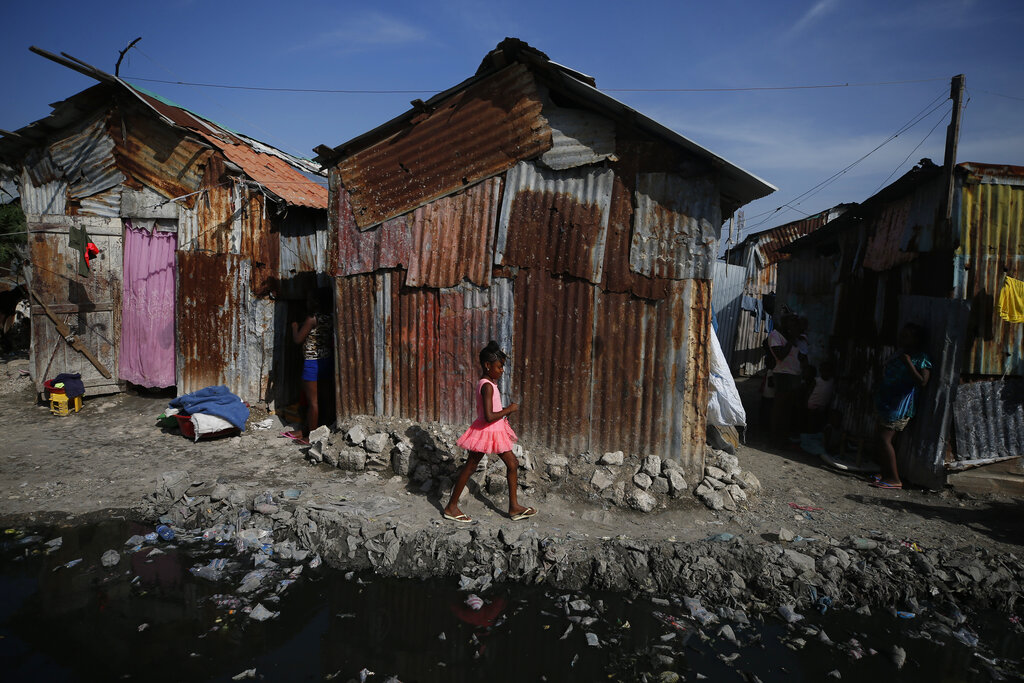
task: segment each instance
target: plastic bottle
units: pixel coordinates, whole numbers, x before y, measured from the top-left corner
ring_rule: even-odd
[[[691,616],[703,625],[716,621],[717,617],[706,610],[701,604],[699,599],[688,597],[684,597],[683,601]]]
[[[175,531],[165,524],[162,524],[156,527],[156,532],[159,537],[165,541],[172,541],[175,537]]]
[[[859,550],[871,550],[877,548],[877,542],[871,539],[861,538],[854,538],[853,543],[854,547]]]

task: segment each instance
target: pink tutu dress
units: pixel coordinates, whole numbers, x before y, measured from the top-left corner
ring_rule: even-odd
[[[483,404],[482,388],[486,382],[493,386],[492,401],[492,412],[497,412],[503,409],[499,391],[497,385],[488,378],[481,378],[476,386],[477,410],[477,418],[457,441],[458,445],[466,450],[483,453],[498,454],[510,451],[518,438],[506,419],[502,418],[492,423],[486,422]]]

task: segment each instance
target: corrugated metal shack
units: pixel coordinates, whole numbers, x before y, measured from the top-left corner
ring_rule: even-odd
[[[1019,459],[1024,454],[1023,327],[1000,319],[998,300],[1005,276],[1024,279],[1024,168],[963,162],[955,168],[952,221],[944,218],[946,177],[942,168],[926,161],[827,227],[789,246],[793,258],[780,267],[780,297],[815,297],[835,302],[821,322],[830,329],[830,348],[840,364],[837,402],[845,435],[866,439],[876,431],[872,394],[883,364],[894,352],[898,330],[909,321],[924,325],[929,330],[929,354],[935,364],[932,380],[900,449],[901,468],[912,482],[939,487],[949,473],[1012,459],[995,474],[1024,486],[1024,470]]]
[[[20,195],[29,222],[33,289],[53,315],[59,316],[108,371],[109,377],[64,341],[39,301],[33,300],[33,342],[34,378],[37,385],[60,372],[81,372],[90,395],[119,391],[125,384],[117,374],[121,338],[126,228],[175,235],[174,261],[175,303],[152,313],[174,327],[174,382],[180,394],[223,383],[247,401],[292,400],[296,391],[289,384],[298,373],[283,342],[290,311],[288,302],[302,301],[308,288],[327,285],[327,184],[317,165],[231,131],[67,55],[61,57],[33,48],[38,53],[99,83],[53,106],[52,114],[0,139],[0,160],[17,170]],[[80,228],[102,251],[83,272],[76,268],[80,257],[73,242]]]
[[[769,321],[778,302],[771,299],[771,295],[777,293],[778,264],[788,259],[789,255],[783,251],[786,246],[820,228],[846,211],[850,205],[843,204],[774,228],[750,235],[725,253],[725,259],[728,264],[746,268],[746,280],[744,286],[742,311],[738,317],[730,363],[734,373],[743,376],[753,375],[765,369],[763,343],[769,332]],[[764,309],[766,302],[771,310]]]
[[[479,374],[476,353],[493,337],[511,354],[504,387],[506,401],[523,401],[514,423],[526,445],[570,453],[621,449],[633,453],[658,453],[699,467],[703,460],[712,266],[723,215],[775,188],[597,90],[591,78],[555,63],[525,43],[508,38],[485,57],[476,75],[372,131],[336,148],[317,148],[330,173],[332,235],[337,239],[338,399],[339,415],[372,414],[464,424],[475,418],[473,385]]]

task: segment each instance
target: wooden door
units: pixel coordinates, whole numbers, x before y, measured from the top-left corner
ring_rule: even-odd
[[[122,387],[117,374],[121,314],[122,270],[122,219],[72,216],[30,216],[29,232],[32,292],[47,305],[51,313],[68,326],[73,334],[112,375],[108,378],[84,355],[73,348],[61,334],[38,300],[32,297],[32,334],[31,353],[36,389],[42,392],[44,381],[62,373],[80,373],[88,396],[119,392]],[[69,231],[72,227],[85,229],[90,239],[102,252],[91,259],[88,276],[79,274],[79,252],[69,246]]]

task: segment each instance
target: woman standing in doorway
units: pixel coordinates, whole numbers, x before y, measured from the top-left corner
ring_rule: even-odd
[[[293,341],[301,346],[303,354],[302,379],[302,391],[307,403],[306,424],[302,433],[301,443],[308,443],[309,433],[319,425],[318,381],[330,379],[333,367],[331,317],[326,311],[320,296],[315,292],[309,292],[306,301],[306,314],[302,323],[292,322],[291,327]]]

